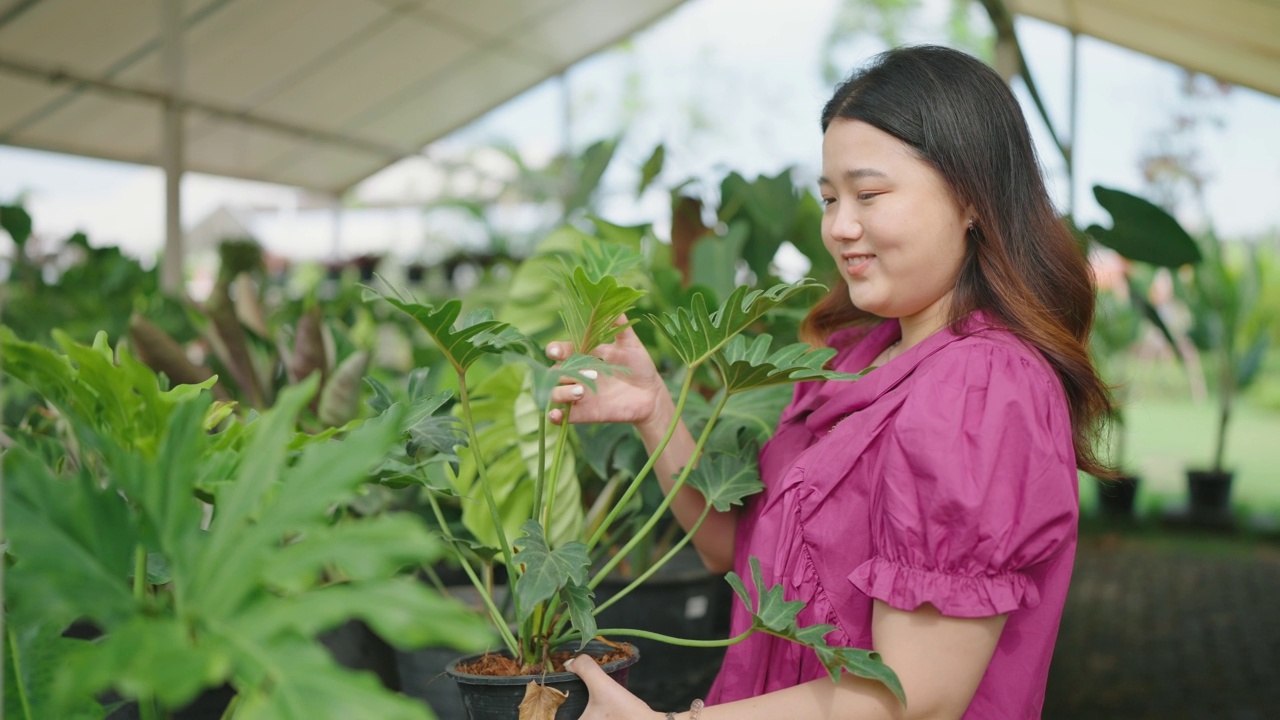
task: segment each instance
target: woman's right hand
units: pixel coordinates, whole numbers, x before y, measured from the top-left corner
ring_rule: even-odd
[[[626,369],[612,374],[602,374],[595,379],[596,392],[571,379],[565,379],[551,394],[552,403],[570,405],[570,423],[630,423],[640,426],[661,422],[665,426],[672,413],[663,411],[673,410],[669,393],[648,352],[632,328],[628,327],[619,334],[613,342],[596,347],[589,352],[605,362]],[[569,342],[552,342],[547,345],[547,356],[558,361],[568,358],[575,350]],[[550,411],[549,417],[553,423],[561,423],[565,412],[557,408]]]

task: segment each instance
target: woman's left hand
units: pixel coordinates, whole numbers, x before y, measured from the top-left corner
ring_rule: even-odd
[[[606,674],[594,660],[586,656],[579,656],[564,664],[567,669],[579,676],[586,686],[589,694],[589,702],[580,720],[651,720],[664,718],[664,714],[653,710]]]

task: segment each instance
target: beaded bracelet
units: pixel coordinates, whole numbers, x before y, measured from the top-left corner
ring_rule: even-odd
[[[704,708],[704,703],[702,699],[695,699],[690,707],[690,711],[689,720],[698,720],[699,713]],[[666,713],[666,720],[676,720],[676,714],[673,710]]]

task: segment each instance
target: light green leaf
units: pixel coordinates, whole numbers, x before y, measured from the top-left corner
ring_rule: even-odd
[[[582,373],[586,370],[593,370],[597,372],[617,372],[623,369],[608,364],[593,356],[576,353],[554,367],[532,357],[513,354],[504,355],[508,362],[526,364],[530,372],[530,385],[535,407],[543,412],[550,410],[550,397],[552,392],[560,383],[562,379],[571,379],[594,391],[596,388],[595,381]]]
[[[780,283],[766,290],[750,290],[745,286],[739,286],[715,312],[709,312],[701,295],[694,295],[692,306],[653,319],[658,328],[670,341],[681,360],[689,367],[700,365],[721,349],[731,340],[768,312],[796,294],[822,285],[808,278],[792,283]]]
[[[519,619],[523,623],[539,603],[546,601],[571,582],[585,587],[590,563],[585,544],[578,542],[570,542],[553,550],[548,545],[542,526],[536,520],[527,520],[521,528],[523,535],[514,540],[513,545],[518,551],[514,560],[525,568],[516,583],[515,589],[525,616]]]
[[[618,320],[644,296],[644,291],[621,285],[613,275],[604,275],[597,279],[589,277],[586,269],[579,266],[563,273],[560,315],[568,331],[568,337],[576,351],[588,352],[600,345],[612,342],[620,332],[635,322],[618,324]]]
[[[419,564],[423,559],[438,556],[442,553],[442,543],[429,533],[417,517],[405,513],[372,517],[311,530],[303,537],[272,554],[263,571],[263,581],[288,593],[297,593],[318,585],[327,573],[340,573],[340,577],[356,581],[371,580],[392,575],[404,567]]]
[[[12,720],[38,720],[55,717],[67,720],[101,720],[104,712],[91,693],[78,689],[68,696],[60,698],[56,686],[56,673],[66,665],[67,658],[86,642],[62,637],[62,624],[46,621],[38,621],[16,628],[11,615],[6,619],[4,657],[4,706],[3,716]]]

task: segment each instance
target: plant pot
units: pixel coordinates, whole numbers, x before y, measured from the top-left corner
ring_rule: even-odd
[[[680,638],[699,640],[719,640],[728,637],[730,612],[734,596],[723,576],[709,573],[693,548],[686,547],[642,585],[596,617],[600,627],[619,627],[640,629]],[[640,638],[630,639],[646,657],[646,662],[632,670],[629,689],[654,709],[660,711],[686,711],[693,699],[705,696],[721,666],[725,648],[690,648]],[[596,588],[597,603],[603,603],[627,585],[630,580],[610,575]]]
[[[575,674],[568,671],[535,676],[492,676],[476,675],[460,672],[457,666],[478,660],[483,655],[474,655],[451,662],[445,670],[456,682],[462,696],[462,703],[467,720],[518,720],[520,703],[524,697],[526,687],[531,680],[568,694],[556,713],[555,720],[577,720],[586,708],[588,697],[586,686]],[[639,660],[640,651],[633,648],[633,652],[629,657],[603,665],[602,669],[617,682],[626,687],[631,666]],[[583,653],[599,656],[613,649],[598,641],[592,641],[584,648]]]
[[[1217,513],[1228,512],[1230,505],[1230,495],[1233,476],[1233,472],[1223,472],[1188,470],[1187,474],[1190,503],[1189,507],[1192,512]]]
[[[1124,475],[1112,480],[1099,480],[1097,486],[1098,512],[1105,517],[1116,518],[1128,518],[1132,516],[1140,479],[1135,476]]]

